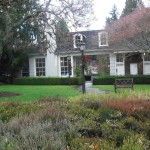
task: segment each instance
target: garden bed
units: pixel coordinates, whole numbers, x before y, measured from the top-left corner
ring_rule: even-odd
[[[98,149],[107,150],[124,150],[129,149],[144,150],[142,149],[149,150],[150,148],[150,120],[150,104],[149,100],[141,99],[129,99],[124,97],[124,99],[116,100],[109,99],[105,100],[91,95],[85,95],[79,98],[75,101],[69,101],[65,99],[55,98],[40,99],[39,101],[28,104],[19,103],[7,102],[0,103],[0,125],[1,130],[0,135],[0,149],[10,149],[14,150],[18,148],[19,149],[51,149],[56,150],[60,149],[65,150],[100,150]]]

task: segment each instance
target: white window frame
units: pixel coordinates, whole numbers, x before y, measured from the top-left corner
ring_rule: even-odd
[[[116,55],[116,63],[124,63],[124,54],[118,53]],[[123,58],[119,58],[123,60],[121,61],[117,61],[117,60],[119,56]]]
[[[74,48],[78,48],[78,46],[76,44],[76,38],[77,36],[80,37],[80,41],[83,41],[85,36],[86,39],[86,36],[82,34],[78,33],[76,34],[74,34],[73,37],[73,46]]]
[[[149,75],[150,73],[149,72],[147,73],[148,70],[146,69],[146,66],[150,66],[150,61],[149,58],[148,58],[148,60],[147,59],[145,59],[147,57],[147,55],[150,55],[150,52],[149,53],[145,53],[143,54],[143,73],[144,75]],[[149,56],[148,57],[149,57]]]
[[[69,72],[68,72],[69,70],[68,70],[69,65],[68,65],[68,59],[67,59],[67,56],[62,56],[62,57],[60,57],[60,76],[65,77],[69,76]],[[71,76],[72,76],[72,69],[71,69]],[[71,63],[71,60],[70,60],[70,63]],[[64,74],[61,73],[64,72]],[[62,58],[63,60],[61,60]],[[66,59],[65,61],[64,59]],[[65,65],[65,63],[67,64]],[[72,58],[71,58],[72,59]],[[64,70],[64,71],[63,70]]]
[[[38,57],[40,58],[35,58],[35,69],[36,73],[35,71],[36,75],[37,76],[46,76],[46,61],[44,57]],[[44,63],[43,61],[41,65],[40,65],[36,64],[39,63],[40,64],[40,60],[39,62],[40,59],[44,59]],[[39,71],[36,70],[38,70],[39,68]],[[37,61],[38,60],[38,63]],[[38,75],[38,74],[39,74],[40,75]]]
[[[99,34],[98,32],[98,37],[99,47],[106,46],[108,46],[108,34],[105,32],[100,32]],[[106,37],[106,38],[105,42],[102,40],[102,35],[105,35]],[[105,44],[101,44],[104,42]]]

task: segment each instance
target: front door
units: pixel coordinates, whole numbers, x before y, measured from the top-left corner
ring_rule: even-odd
[[[143,67],[144,71],[144,75],[149,74],[150,74],[150,63],[144,63],[144,69]]]
[[[130,74],[133,75],[137,75],[138,73],[138,67],[137,63],[131,63],[130,66]]]
[[[124,65],[122,64],[117,64],[116,67],[117,71],[116,69],[117,72],[117,75],[124,75],[125,74]]]

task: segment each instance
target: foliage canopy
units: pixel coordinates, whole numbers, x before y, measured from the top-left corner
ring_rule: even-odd
[[[48,49],[50,52],[54,52],[55,47],[52,41],[55,37],[54,35],[55,31],[55,27],[58,21],[64,19],[66,23],[70,25],[70,27],[77,27],[85,25],[89,25],[89,20],[93,18],[93,7],[92,9],[93,4],[92,0],[72,0],[68,1],[64,0],[44,0],[44,2],[37,0],[1,0],[0,3],[0,47],[0,75],[8,72],[1,67],[8,60],[7,67],[14,63],[14,58],[18,59],[18,60],[23,58],[18,57],[16,53],[22,53],[24,50],[26,53],[30,53],[26,50],[30,50],[32,46],[33,47],[39,47],[40,50],[44,49]],[[14,72],[14,68],[10,68],[8,73]],[[20,68],[22,66],[19,60],[16,64],[20,64]],[[19,65],[17,68],[19,69]]]

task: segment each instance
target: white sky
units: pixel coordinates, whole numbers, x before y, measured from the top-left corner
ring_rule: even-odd
[[[92,24],[89,29],[92,30],[103,29],[105,25],[106,17],[110,16],[109,15],[110,10],[111,11],[114,4],[116,5],[119,13],[120,15],[125,5],[125,1],[127,0],[94,0],[94,10],[97,20],[97,21],[95,20]],[[150,0],[143,0],[143,2],[147,2],[150,1]],[[83,30],[82,28],[81,30]]]

